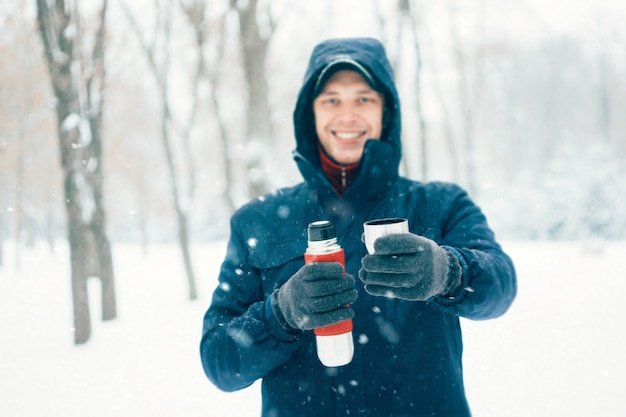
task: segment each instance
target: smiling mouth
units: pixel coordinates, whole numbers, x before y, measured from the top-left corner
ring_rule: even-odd
[[[366,131],[354,132],[338,132],[336,131],[332,133],[338,138],[344,140],[349,140],[356,139],[364,135]]]

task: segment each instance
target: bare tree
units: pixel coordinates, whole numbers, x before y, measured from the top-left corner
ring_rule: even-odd
[[[422,104],[422,91],[421,86],[422,64],[421,48],[418,30],[417,11],[412,11],[410,0],[399,0],[398,9],[402,20],[407,21],[411,31],[413,46],[415,54],[415,68],[414,79],[415,97],[415,109],[417,117],[418,130],[420,137],[421,171],[421,177],[425,182],[428,178],[428,141],[426,129],[426,124]],[[402,33],[402,25],[400,25],[399,33]],[[398,60],[402,54],[398,53]],[[399,46],[402,43],[400,38]]]
[[[188,283],[188,293],[191,300],[197,299],[198,295],[192,260],[189,245],[189,221],[188,210],[193,200],[193,187],[195,175],[193,164],[186,166],[186,171],[189,175],[188,180],[189,187],[186,197],[179,183],[179,169],[175,162],[174,149],[175,145],[171,135],[171,129],[175,129],[184,136],[190,134],[177,125],[171,106],[169,91],[170,53],[169,48],[171,29],[172,10],[170,1],[165,1],[162,8],[157,0],[155,9],[157,13],[154,36],[150,43],[146,40],[139,27],[133,14],[125,2],[121,1],[125,13],[128,18],[146,56],[151,70],[155,78],[161,102],[160,130],[163,147],[165,151],[167,166],[171,180],[171,194],[174,205],[178,227],[178,238]],[[192,160],[189,142],[182,141],[187,164]],[[194,100],[189,123],[193,123],[197,101]]]
[[[258,0],[230,0],[231,9],[236,10],[239,20],[239,28],[247,90],[247,103],[246,138],[248,142],[246,153],[246,161],[250,183],[249,196],[254,197],[267,193],[270,189],[266,175],[264,175],[265,167],[261,157],[265,153],[261,150],[271,146],[274,132],[270,109],[266,70],[265,66],[270,42],[276,26],[274,21],[267,10],[267,26],[262,28],[259,24],[258,13]]]
[[[56,148],[57,144],[50,141],[50,128],[54,129],[54,118],[49,109],[51,92],[32,80],[44,80],[48,70],[44,61],[36,58],[43,49],[40,35],[34,23],[26,0],[20,0],[11,4],[0,16],[0,23],[6,36],[0,43],[0,66],[2,70],[0,85],[0,178],[1,198],[0,207],[6,207],[9,215],[3,218],[0,227],[0,242],[11,235],[15,242],[13,255],[16,268],[20,268],[22,249],[25,244],[33,245],[37,236],[44,233],[45,217],[38,202],[59,184],[58,170],[50,166],[59,162],[50,159],[50,151]]]
[[[613,140],[612,135],[612,125],[611,102],[611,92],[609,86],[609,72],[607,60],[608,60],[606,46],[606,42],[600,42],[601,48],[599,52],[599,84],[598,88],[599,102],[599,123],[603,139],[607,144],[612,145]]]
[[[190,131],[193,126],[198,107],[200,83],[203,79],[209,84],[210,92],[210,99],[214,115],[213,119],[217,125],[220,142],[222,146],[224,183],[222,190],[222,197],[229,213],[234,213],[236,205],[230,192],[234,187],[234,168],[229,157],[230,147],[226,125],[220,112],[221,107],[217,92],[217,87],[219,83],[219,65],[224,57],[226,20],[227,14],[223,14],[211,23],[206,20],[206,0],[179,0],[181,8],[191,24],[194,33],[196,60],[196,66],[192,88],[192,107],[184,136],[188,137]],[[216,59],[211,63],[206,57],[207,38],[211,29],[216,39]]]
[[[24,209],[24,196],[23,192],[24,188],[25,160],[25,154],[26,150],[24,130],[25,130],[23,118],[18,127],[18,131],[16,147],[16,159],[15,180],[16,182],[14,192],[14,225],[15,255],[15,262],[18,269],[21,267],[21,244],[20,240],[22,233],[25,212]]]
[[[456,145],[452,120],[448,104],[446,101],[447,97],[442,88],[442,82],[439,75],[440,73],[436,55],[432,52],[436,50],[433,46],[432,34],[433,30],[429,25],[429,19],[426,18],[421,20],[421,26],[423,34],[422,38],[423,40],[421,44],[426,48],[430,49],[431,53],[428,60],[428,66],[433,77],[433,81],[430,85],[440,109],[442,115],[441,120],[441,126],[439,135],[443,136],[447,149],[447,155],[450,159],[451,177],[453,181],[459,182],[459,152]],[[417,13],[414,8],[413,13]]]
[[[72,283],[74,311],[75,344],[85,343],[90,337],[91,327],[87,281],[90,277],[99,277],[102,287],[102,320],[110,320],[116,317],[116,305],[111,248],[105,230],[105,214],[102,191],[102,143],[101,126],[104,98],[105,64],[104,41],[107,0],[101,1],[92,44],[88,42],[81,21],[77,2],[61,0],[37,0],[37,16],[53,89],[57,99],[56,108],[64,182],[66,208],[68,219],[68,237],[70,246]]]
[[[456,5],[456,0],[448,0],[448,12],[450,24],[449,27],[453,45],[453,52],[456,63],[458,74],[458,90],[461,109],[463,132],[463,136],[466,148],[465,165],[465,171],[468,190],[472,195],[476,195],[478,188],[476,184],[476,168],[475,155],[476,149],[475,140],[473,111],[470,94],[470,87],[468,77],[467,63],[464,57],[464,52],[459,33]]]

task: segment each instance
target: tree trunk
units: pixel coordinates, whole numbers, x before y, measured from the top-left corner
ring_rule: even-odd
[[[454,57],[456,62],[459,78],[458,85],[458,89],[461,108],[463,135],[465,143],[465,170],[468,192],[476,198],[478,191],[476,165],[476,149],[474,129],[474,120],[473,111],[470,94],[470,90],[467,72],[467,63],[464,59],[459,32],[455,0],[448,0],[448,10],[450,25],[450,31],[454,49]]]
[[[162,139],[166,155],[167,164],[171,179],[171,189],[177,218],[178,230],[178,238],[188,283],[189,299],[194,300],[198,297],[190,251],[189,247],[188,226],[186,210],[181,205],[180,191],[178,185],[178,178],[170,141],[168,126],[171,116],[169,109],[169,101],[167,91],[167,84],[165,76],[162,81],[162,87],[161,94],[163,110],[161,130],[162,130]]]
[[[417,121],[420,140],[419,150],[421,157],[421,181],[428,181],[429,160],[428,157],[428,140],[426,130],[426,124],[422,104],[422,93],[421,84],[422,66],[421,47],[418,32],[418,25],[416,17],[417,12],[411,10],[411,6],[409,0],[400,0],[399,5],[400,13],[409,23],[411,31],[414,50],[415,50],[415,61],[416,65],[415,72],[415,108],[417,116]]]
[[[612,122],[611,111],[611,101],[608,77],[607,51],[603,45],[600,52],[599,63],[599,86],[600,118],[600,126],[603,139],[609,146],[612,145],[612,130],[611,126]]]
[[[107,0],[103,0],[90,57],[80,53],[86,49],[81,45],[82,37],[78,8],[75,3],[58,0],[54,3],[44,0],[37,0],[38,19],[41,36],[44,43],[50,75],[57,102],[56,107],[68,226],[68,239],[70,248],[72,289],[74,312],[74,343],[79,344],[87,342],[91,334],[91,323],[87,282],[90,277],[98,277],[102,285],[102,320],[110,320],[116,317],[116,303],[111,249],[105,230],[105,213],[102,194],[101,122],[105,73],[104,68],[104,34]],[[91,69],[87,72],[82,71],[86,66]]]
[[[18,139],[18,146],[15,176],[16,185],[15,188],[15,197],[13,206],[14,220],[13,224],[15,253],[15,266],[17,270],[21,269],[22,234],[24,226],[24,216],[25,212],[24,205],[24,194],[23,196],[24,186],[25,158],[24,152],[26,152],[25,145],[24,128],[23,121],[21,121]]]
[[[170,136],[170,128],[176,124],[171,110],[168,90],[169,64],[170,53],[169,48],[171,27],[172,11],[169,7],[170,3],[165,4],[166,9],[159,9],[155,12],[163,14],[163,18],[160,22],[160,26],[155,29],[155,33],[164,37],[160,43],[163,49],[162,54],[157,54],[154,44],[148,45],[141,32],[132,13],[123,0],[121,3],[134,31],[148,60],[149,66],[156,80],[161,102],[161,138],[164,149],[168,171],[171,179],[170,188],[175,211],[178,228],[178,238],[188,283],[189,299],[197,299],[198,295],[190,251],[188,229],[188,205],[183,205],[179,183],[179,177],[175,160],[172,140]],[[189,184],[193,183],[193,172],[189,178]],[[193,171],[194,167],[190,164],[187,171]],[[162,62],[158,62],[157,56],[163,56]],[[192,201],[192,193],[190,192],[188,202]],[[193,122],[194,117],[190,117],[190,123]],[[181,130],[181,135],[185,136],[185,132]]]
[[[232,214],[236,210],[236,205],[230,190],[235,189],[233,167],[231,162],[227,128],[220,112],[221,104],[217,94],[217,88],[220,76],[219,65],[222,61],[224,56],[224,48],[227,36],[225,32],[226,26],[225,22],[227,15],[218,17],[217,22],[206,23],[206,5],[203,0],[194,0],[189,2],[181,1],[181,7],[189,20],[194,31],[197,63],[193,89],[193,102],[197,101],[200,81],[203,77],[208,83],[210,90],[210,100],[218,130],[224,160],[223,171],[224,183],[222,191],[222,198],[228,212]],[[205,51],[207,47],[207,28],[217,28],[216,32],[219,36],[217,43],[217,53],[213,65],[209,65],[205,56]],[[195,110],[188,124],[188,128],[191,129],[195,114]],[[191,108],[196,109],[198,105],[194,104]]]
[[[262,35],[257,19],[257,0],[250,0],[241,6],[237,6],[237,0],[231,0],[231,7],[236,8],[239,18],[239,25],[247,90],[247,109],[246,138],[248,143],[246,153],[246,160],[250,184],[249,197],[255,197],[265,194],[270,191],[271,185],[268,181],[265,171],[267,167],[262,157],[264,153],[263,150],[268,149],[273,139],[273,131],[265,65],[269,43],[273,29],[271,21],[269,34],[266,38]]]

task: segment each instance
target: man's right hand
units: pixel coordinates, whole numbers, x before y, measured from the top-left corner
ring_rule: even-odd
[[[357,291],[355,287],[355,278],[349,274],[344,274],[343,266],[337,262],[321,262],[317,263],[306,264],[278,289],[273,292],[271,303],[273,312],[276,318],[286,330],[308,330],[334,324],[354,317],[354,311],[348,305],[355,301],[357,297]]]

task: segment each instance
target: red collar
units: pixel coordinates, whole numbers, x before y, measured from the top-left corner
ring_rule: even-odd
[[[359,165],[358,163],[345,165],[337,163],[329,157],[320,145],[319,148],[319,152],[322,170],[331,183],[338,194],[342,195],[353,182],[356,175],[356,170]]]

